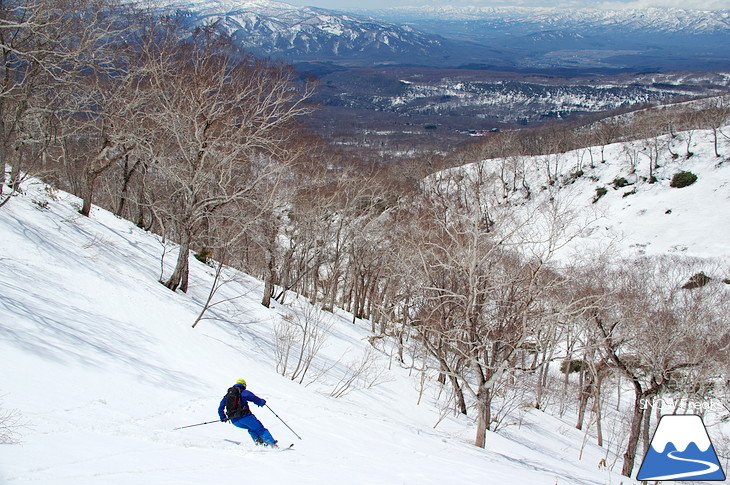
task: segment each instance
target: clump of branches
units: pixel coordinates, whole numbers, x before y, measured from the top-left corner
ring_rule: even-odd
[[[276,340],[275,353],[278,373],[302,384],[314,359],[321,349],[330,333],[332,325],[331,315],[322,311],[320,307],[313,305],[306,305],[302,312],[285,315],[279,323],[275,325],[275,336]]]
[[[343,397],[353,391],[361,389],[370,389],[387,381],[386,368],[378,365],[375,358],[376,351],[373,348],[367,347],[360,357],[353,360],[348,364],[344,373],[340,379],[331,390],[330,395],[335,398]]]
[[[16,444],[20,442],[21,435],[20,431],[26,426],[22,416],[18,410],[9,410],[4,408],[0,402],[0,444]]]

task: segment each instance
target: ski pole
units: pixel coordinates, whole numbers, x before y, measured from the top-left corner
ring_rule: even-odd
[[[215,423],[217,422],[221,422],[221,420],[217,420],[215,421],[211,421],[194,424],[180,427],[175,428],[172,430],[177,430],[187,428],[204,425]]]
[[[279,417],[279,415],[275,412],[266,403],[266,407],[283,423],[298,439],[302,440],[302,439],[287,423],[283,421],[283,419]]]

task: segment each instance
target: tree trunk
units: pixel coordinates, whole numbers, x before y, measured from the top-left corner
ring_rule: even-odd
[[[646,410],[645,409],[643,418],[642,423],[641,437],[643,445],[643,451],[644,457],[648,451],[650,440],[651,413],[651,412]]]
[[[122,173],[122,182],[119,199],[117,204],[117,208],[115,214],[120,217],[122,217],[123,212],[128,196],[128,189],[132,177],[141,163],[139,160],[134,163],[130,169],[129,166],[129,157],[127,154],[124,158]]]
[[[168,281],[164,283],[166,287],[174,291],[179,289],[183,292],[187,292],[188,287],[189,269],[189,260],[190,240],[191,238],[188,230],[186,229],[181,236],[179,252],[175,268],[171,276]]]
[[[89,217],[90,215],[90,211],[92,206],[92,202],[94,186],[97,177],[93,172],[88,172],[85,174],[84,181],[83,193],[82,198],[83,202],[81,210],[79,211],[82,216]]]
[[[456,401],[456,406],[457,410],[460,414],[467,415],[467,408],[464,396],[463,391],[456,377],[452,375],[449,376],[452,385],[454,389]]]
[[[273,255],[269,254],[267,265],[267,273],[265,281],[265,285],[263,293],[262,301],[262,305],[268,308],[270,307],[270,301],[274,291],[275,279],[275,273],[276,273],[274,265]]]
[[[593,379],[589,372],[582,371],[583,380],[584,380],[579,397],[578,420],[576,426],[577,429],[582,430],[588,401],[591,395],[594,395],[593,390]]]
[[[486,432],[489,428],[491,420],[491,390],[480,385],[477,395],[477,428],[475,441],[475,445],[481,448],[486,447]]]
[[[542,402],[545,390],[547,385],[547,381],[549,373],[549,367],[548,363],[550,359],[548,357],[548,353],[546,349],[543,353],[543,360],[538,370],[537,377],[537,388],[535,406],[536,409],[542,409]]]
[[[593,399],[594,400],[593,407],[595,414],[596,420],[597,445],[603,447],[602,420],[601,397],[601,389],[603,377],[599,374],[596,381],[594,388],[594,392]]]
[[[642,409],[641,400],[642,394],[640,390],[635,391],[635,400],[627,448],[623,456],[624,460],[622,468],[622,476],[630,477],[634,467],[636,452],[641,431],[641,427],[643,419],[644,410]]]
[[[718,158],[721,156],[718,150],[718,131],[717,127],[712,129],[713,133],[713,144],[715,156]]]
[[[215,294],[220,286],[219,283],[223,267],[223,263],[222,260],[217,264],[214,280],[210,290],[206,301],[201,311],[193,323],[191,328],[195,328],[211,305],[212,300]]]
[[[455,403],[457,411],[463,415],[467,415],[467,408],[463,391],[456,376],[456,372],[449,366],[445,359],[444,354],[446,352],[439,348],[439,354],[437,357],[440,363],[441,371],[439,378],[443,384],[442,376],[448,377],[454,391],[456,403]]]

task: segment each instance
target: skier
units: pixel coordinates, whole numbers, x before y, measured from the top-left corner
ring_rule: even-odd
[[[260,407],[265,405],[266,401],[246,389],[246,381],[243,379],[238,379],[235,385],[231,387],[221,401],[218,410],[219,418],[224,422],[229,420],[234,426],[247,430],[254,442],[258,445],[268,446],[278,448],[277,442],[263,425],[251,412],[248,403],[252,402]]]

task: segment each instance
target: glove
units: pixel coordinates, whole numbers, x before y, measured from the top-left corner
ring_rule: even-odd
[[[262,399],[261,404],[258,404],[259,407],[264,407],[262,406],[266,405],[266,400]]]

